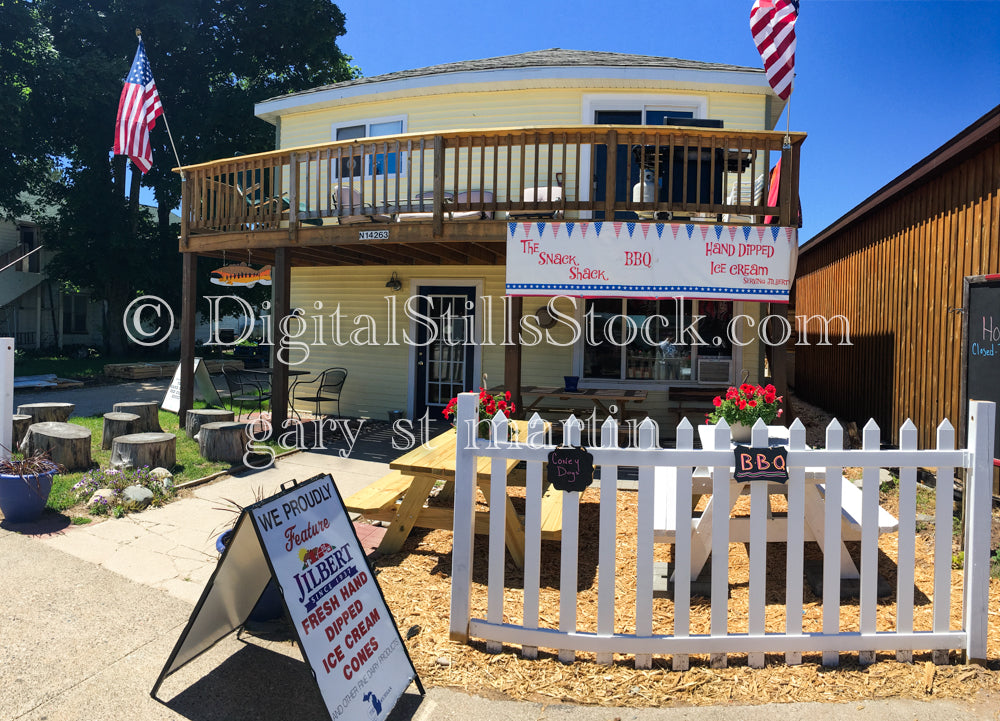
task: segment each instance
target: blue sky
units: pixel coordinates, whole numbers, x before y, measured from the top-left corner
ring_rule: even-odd
[[[796,86],[791,98],[791,130],[809,133],[803,149],[800,187],[804,223],[799,240],[804,242],[1000,103],[1000,0],[801,0],[797,32]],[[337,4],[347,17],[347,33],[338,44],[368,76],[437,64],[555,47],[655,55],[763,67],[748,28],[752,0],[648,0],[553,2],[549,0],[505,0],[496,3],[438,0],[423,3],[362,0],[339,0]]]

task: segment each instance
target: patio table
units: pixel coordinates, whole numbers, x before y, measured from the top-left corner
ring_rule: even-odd
[[[390,524],[378,548],[381,553],[394,553],[400,549],[414,527],[452,530],[453,510],[446,506],[424,507],[436,482],[441,480],[452,483],[455,479],[457,431],[453,428],[412,449],[388,465],[395,472],[373,485],[383,484],[388,491],[398,490],[402,495],[401,501],[379,509],[364,509],[352,507],[351,498],[346,501],[349,510],[356,510],[372,520],[389,520]],[[506,545],[518,567],[524,567],[524,525],[509,496],[506,501],[505,536]],[[554,506],[561,508],[561,494],[547,493],[543,501],[543,538],[558,538],[558,533],[551,528]],[[487,500],[490,496],[492,458],[480,456],[477,460],[476,480]],[[488,533],[488,514],[480,512],[477,516],[476,532]],[[510,425],[517,430],[518,437],[527,438],[527,422],[511,420]],[[506,472],[508,476],[518,463],[517,459],[506,459]]]
[[[667,466],[654,469],[654,537],[656,541],[673,543],[677,532],[676,509],[676,467]],[[841,484],[842,528],[840,547],[841,579],[858,579],[860,574],[845,545],[844,540],[860,540],[861,520],[861,490],[843,476],[836,480]],[[826,467],[806,467],[805,472],[805,499],[804,541],[816,541],[822,549],[824,543],[824,506],[826,475]],[[713,516],[722,511],[714,496],[710,497],[700,516],[693,514],[690,575],[692,582],[698,578],[711,552]],[[768,507],[766,537],[768,543],[787,541],[788,516],[773,514]],[[692,473],[693,504],[703,495],[710,495],[712,491],[711,469],[697,466]],[[730,517],[730,543],[746,543],[750,541],[750,517]],[[729,492],[725,512],[731,513],[741,494],[748,490],[749,482],[733,482],[731,469]],[[877,521],[880,534],[894,532],[899,528],[897,519],[880,507]],[[788,445],[789,430],[781,426],[768,426],[769,445]],[[714,425],[699,425],[698,429],[703,449],[714,450]],[[788,483],[769,483],[768,494],[787,494]]]
[[[545,411],[554,412],[562,409],[541,405],[548,399],[556,399],[570,402],[565,410],[581,412],[585,414],[592,409],[605,416],[615,415],[621,422],[626,417],[629,404],[640,404],[647,398],[647,391],[639,389],[615,389],[593,388],[568,391],[560,386],[521,386],[521,397],[534,396],[534,400],[525,404],[524,416],[528,419],[533,411]],[[490,390],[490,392],[503,392],[502,386]],[[616,409],[613,413],[611,407]]]

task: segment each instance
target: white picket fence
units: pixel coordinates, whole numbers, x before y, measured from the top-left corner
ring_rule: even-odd
[[[655,424],[647,418],[638,428],[638,447],[618,448],[618,426],[610,417],[601,428],[601,447],[588,447],[600,472],[596,632],[578,629],[579,492],[566,493],[563,502],[557,627],[540,627],[541,500],[544,463],[553,446],[546,444],[543,422],[537,415],[529,421],[527,439],[507,443],[507,422],[500,413],[492,421],[492,440],[476,439],[476,394],[459,396],[450,635],[453,640],[485,639],[489,649],[499,651],[503,644],[521,645],[523,657],[535,658],[539,647],[558,650],[561,661],[574,661],[576,652],[593,652],[600,663],[612,663],[614,653],[634,656],[636,668],[651,668],[653,655],[671,655],[673,669],[687,669],[689,654],[709,654],[712,666],[725,667],[729,653],[747,653],[750,667],[763,667],[765,653],[784,653],[787,664],[801,663],[802,653],[822,653],[823,665],[837,665],[840,652],[857,652],[861,663],[873,662],[875,651],[895,651],[898,660],[911,661],[913,650],[931,650],[936,662],[946,662],[950,648],[964,650],[967,659],[985,659],[988,613],[991,487],[995,410],[993,403],[972,402],[969,414],[969,448],[956,451],[954,430],[946,420],[938,429],[936,449],[917,450],[917,430],[908,420],[901,428],[899,450],[879,450],[879,428],[871,421],[864,430],[862,450],[843,450],[842,429],[835,420],[827,430],[825,449],[807,449],[804,428],[797,419],[790,429],[784,632],[765,631],[765,561],[768,551],[765,524],[768,507],[767,484],[751,484],[748,633],[730,633],[729,588],[729,514],[718,513],[712,528],[710,633],[692,633],[690,584],[691,534],[676,532],[672,630],[654,628],[654,477],[656,466],[676,467],[676,529],[691,527],[692,474],[695,467],[708,466],[716,498],[728,495],[733,452],[694,449],[692,426],[685,420],[677,428],[676,449],[659,449]],[[804,493],[806,468],[825,467],[828,479],[840,479],[844,467],[863,467],[862,502],[866,519],[879,517],[879,468],[899,468],[899,528],[894,630],[877,630],[878,526],[872,522],[861,524],[859,629],[841,628],[840,557],[836,552],[823,555],[822,631],[803,631]],[[506,460],[512,458],[526,461],[523,615],[518,624],[505,613],[505,530],[504,502],[507,491]],[[933,629],[914,630],[917,468],[937,468],[933,570]],[[637,536],[635,598],[616,598],[616,538],[618,489],[619,467],[638,467],[638,528],[624,529]],[[486,618],[472,618],[476,458],[491,457]],[[967,504],[961,628],[951,628],[953,482],[955,468],[967,468],[965,495]],[[822,548],[839,548],[842,530],[839,483],[826,484]],[[623,602],[634,606],[634,631],[616,628],[616,613]],[[563,424],[567,443],[579,446],[581,425],[572,417]],[[723,421],[715,429],[715,447],[729,449],[729,430]],[[760,422],[753,441],[767,437]]]

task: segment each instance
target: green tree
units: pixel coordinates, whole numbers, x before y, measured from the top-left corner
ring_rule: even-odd
[[[44,76],[55,58],[50,34],[40,18],[34,3],[23,0],[0,0],[0,92],[0,117],[4,117],[3,141],[0,153],[0,220],[10,220],[27,214],[31,211],[29,196],[43,192],[51,178],[54,142],[46,131],[45,123],[38,122],[44,102],[34,90],[37,78]]]
[[[15,88],[29,99],[11,109],[26,126],[31,119],[24,116],[30,109],[46,140],[32,158],[43,165],[58,157],[62,180],[44,199],[60,208],[58,218],[46,231],[46,246],[59,252],[53,267],[59,278],[108,302],[107,342],[112,353],[123,350],[126,339],[119,320],[126,305],[139,293],[157,293],[179,308],[180,276],[176,226],[170,225],[170,211],[180,204],[181,186],[167,129],[168,123],[182,163],[190,164],[274,148],[274,128],[253,116],[254,103],[273,96],[349,79],[358,73],[335,44],[344,31],[344,16],[330,0],[173,0],[168,3],[149,0],[37,0],[23,3],[0,0],[0,21],[12,16],[46,47],[46,52],[0,52],[0,76],[7,78],[7,64],[20,70]],[[144,176],[132,172],[124,157],[110,157],[119,94],[136,50],[135,28],[141,28],[164,113],[151,133],[154,167]],[[138,204],[140,185],[152,189],[158,206],[154,224]]]

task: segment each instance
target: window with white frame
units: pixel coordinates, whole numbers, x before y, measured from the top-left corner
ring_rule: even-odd
[[[733,304],[729,301],[702,301],[681,299],[591,298],[586,301],[581,338],[582,376],[585,380],[612,381],[727,382],[731,373],[732,341],[729,335],[729,323],[733,316]]]
[[[406,116],[373,119],[364,121],[332,125],[332,140],[337,141],[351,140],[406,133]],[[341,177],[360,177],[363,167],[366,176],[376,176],[386,174],[401,174],[405,172],[404,164],[395,152],[377,152],[365,154],[363,162],[361,156],[343,159],[341,166]]]
[[[71,294],[62,294],[62,325],[64,334],[87,334],[87,310],[89,299],[85,295]]]

